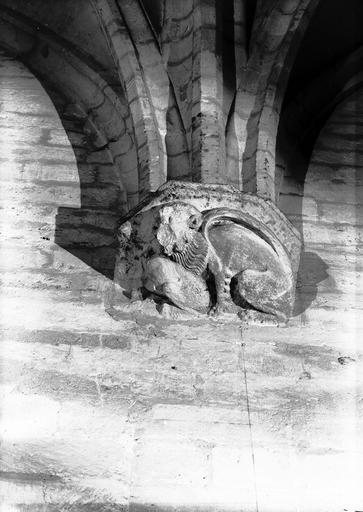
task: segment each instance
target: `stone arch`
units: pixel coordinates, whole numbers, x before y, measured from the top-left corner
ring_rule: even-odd
[[[34,74],[18,59],[1,50],[0,54],[1,70],[1,116],[0,139],[2,163],[1,168],[1,201],[2,205],[1,222],[4,240],[0,251],[9,272],[16,275],[18,265],[20,272],[34,272],[36,278],[34,290],[36,296],[44,281],[48,281],[49,288],[56,289],[62,277],[62,270],[68,280],[72,273],[72,266],[81,272],[85,270],[83,265],[55,243],[57,236],[57,216],[60,208],[78,210],[81,205],[81,193],[77,158],[75,145],[79,151],[82,135],[69,128],[66,133],[54,102],[54,95],[51,97]],[[23,274],[24,288],[29,287],[29,277]],[[12,286],[10,275],[3,285]],[[78,227],[78,234],[82,238],[82,233]],[[41,272],[46,276],[42,281]],[[83,221],[87,222],[87,217],[83,216]],[[74,224],[70,229],[77,229]]]
[[[234,130],[239,139],[237,159],[239,163],[240,182],[243,190],[256,193],[261,196],[275,201],[275,144],[280,112],[289,74],[303,35],[320,0],[305,0],[303,1],[287,1],[276,4],[267,15],[262,4],[258,5],[250,45],[251,50],[246,70],[236,95],[235,112],[231,117],[227,132]]]
[[[308,160],[313,148],[314,142],[325,123],[339,103],[359,89],[363,87],[363,46],[359,48],[341,60],[335,65],[325,70],[310,83],[286,106],[281,117],[277,145],[284,145],[283,139],[288,132],[290,149],[284,147],[284,153],[287,154],[286,161],[301,147],[305,156],[305,165],[300,166],[298,177],[303,182],[307,168]]]
[[[116,63],[128,102],[133,121],[138,158],[140,198],[156,190],[169,179],[179,179],[190,175],[189,148],[183,119],[173,85],[166,70],[156,38],[142,5],[138,1],[122,2],[111,0],[92,0],[109,46],[110,51]]]
[[[345,5],[336,0],[321,0],[310,23],[293,64],[280,115],[276,141],[276,163],[277,181],[284,190],[297,181],[302,188],[316,138],[338,104],[361,86],[363,69],[363,39],[359,24],[363,11],[363,7],[359,0],[346,0]],[[329,23],[323,25],[328,18]],[[279,192],[277,189],[277,200]]]
[[[363,199],[362,190],[363,146],[362,142],[363,88],[361,83],[360,88],[350,87],[337,97],[327,118],[314,141],[304,178],[298,197],[285,194],[280,202],[281,207],[289,216],[295,225],[301,229],[304,241],[304,250],[301,260],[298,281],[296,315],[310,307],[310,315],[322,314],[319,310],[322,306],[325,311],[339,307],[345,307],[351,312],[354,322],[354,310],[360,308],[360,297],[357,271],[361,266],[359,248],[361,237]]]
[[[1,29],[0,34],[0,46],[23,62],[36,76],[52,99],[71,142],[75,131],[79,132],[79,139],[83,138],[85,147],[79,147],[78,142],[73,145],[77,160],[78,173],[80,181],[81,207],[61,206],[58,211],[55,236],[56,243],[108,277],[113,276],[116,253],[116,235],[119,217],[125,214],[139,202],[139,185],[137,155],[135,146],[132,122],[126,101],[102,77],[95,69],[91,67],[83,55],[68,43],[45,28],[38,32],[31,20],[4,8],[0,12]]]
[[[139,197],[137,156],[134,142],[133,129],[127,104],[115,92],[99,74],[77,55],[77,50],[72,48],[70,44],[46,29],[38,31],[32,21],[3,7],[0,13],[1,25],[0,43],[2,47],[22,60],[44,83],[61,92],[74,107],[79,111],[77,115],[87,120],[86,128],[95,150],[107,152],[109,163],[113,165],[117,172],[120,191],[120,211],[126,212],[138,203]]]
[[[325,257],[324,251],[316,250],[309,242],[309,237],[313,232],[317,239],[322,239],[321,234],[317,235],[316,230],[322,230],[325,222],[325,205],[321,206],[319,201],[315,202],[312,186],[316,188],[316,195],[324,193],[320,188],[319,179],[312,178],[312,171],[315,167],[320,177],[318,166],[313,166],[313,156],[318,154],[318,146],[329,139],[327,135],[332,118],[348,98],[362,88],[362,39],[359,31],[354,31],[357,4],[354,0],[350,0],[346,6],[338,2],[321,2],[311,22],[292,67],[280,114],[276,140],[276,198],[279,207],[301,232],[303,244],[298,275],[296,314],[302,313],[316,301],[319,288],[327,285],[320,283],[329,277],[328,270],[332,260]],[[329,178],[324,177],[327,196],[331,187],[339,188],[332,171]],[[327,30],[323,37],[321,33],[322,23],[333,10]],[[329,167],[329,156],[321,151],[322,167],[326,158]],[[342,162],[337,161],[335,166],[338,173]],[[306,179],[308,170],[310,183],[306,189]],[[346,142],[352,151],[353,139]],[[347,192],[342,189],[341,193],[342,197]],[[344,143],[340,150],[344,154]]]

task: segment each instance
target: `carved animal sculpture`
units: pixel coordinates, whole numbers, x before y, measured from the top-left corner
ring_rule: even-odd
[[[203,236],[195,230],[201,225],[195,218],[197,212],[202,220],[201,213],[188,203],[176,202],[161,207],[158,212],[158,219],[156,233],[156,238],[159,244],[161,251],[146,262],[143,278],[143,286],[150,291],[168,298],[174,304],[185,311],[207,313],[211,308],[210,296],[204,274],[207,265],[199,259],[203,255],[207,260],[208,248],[207,242]]]
[[[157,230],[157,238],[167,258],[159,256],[151,260],[146,268],[146,287],[152,291],[158,288],[174,303],[183,309],[204,311],[206,307],[206,297],[204,288],[202,301],[198,291],[203,288],[201,284],[209,272],[214,276],[216,299],[214,308],[217,312],[224,311],[232,312],[244,308],[250,308],[285,319],[290,313],[293,284],[293,279],[289,259],[282,245],[270,229],[256,219],[243,212],[221,208],[211,210],[203,214],[191,205],[179,202],[160,207],[160,224]],[[191,289],[191,282],[199,285]],[[194,274],[194,282],[190,276]]]
[[[234,309],[233,304],[271,314],[285,320],[290,313],[292,300],[293,284],[293,276],[289,259],[284,248],[270,229],[256,219],[243,212],[224,209],[216,209],[208,212],[204,217],[201,230],[210,248],[208,262],[209,271],[214,275],[217,295],[216,310],[229,311]]]
[[[189,311],[207,313],[210,308],[210,296],[205,279],[200,275],[190,272],[186,261],[182,265],[172,259],[175,252],[174,244],[177,243],[177,249],[182,254],[183,248],[193,241],[195,231],[188,229],[185,232],[184,227],[188,225],[188,219],[197,211],[191,206],[184,203],[173,203],[172,206],[156,206],[145,212],[141,212],[121,224],[118,235],[120,249],[115,271],[115,281],[130,294],[131,300],[142,300],[143,294],[141,289],[146,289],[154,294],[167,298],[173,303],[182,309]]]

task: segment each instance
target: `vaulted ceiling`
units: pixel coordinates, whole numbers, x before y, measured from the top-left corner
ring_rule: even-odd
[[[278,128],[297,140],[305,137],[305,132],[313,133],[311,124],[318,127],[361,65],[362,32],[357,24],[363,13],[361,0],[276,0],[269,2],[258,0],[78,0],[0,0],[0,45],[19,56],[46,84],[50,83],[90,117],[96,143],[108,149],[120,176],[120,182],[125,192],[125,208],[131,208],[148,193],[170,179],[200,181],[206,183],[227,183],[270,199],[276,200],[276,147],[279,143]]]

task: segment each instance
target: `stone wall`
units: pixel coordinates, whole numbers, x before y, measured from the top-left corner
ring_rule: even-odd
[[[342,323],[351,326],[358,322],[362,306],[362,301],[360,292],[362,275],[362,213],[363,201],[361,172],[363,165],[362,120],[363,110],[363,93],[357,92],[337,106],[318,136],[303,183],[295,178],[294,160],[290,165],[282,187],[280,198],[280,207],[302,232],[304,241],[304,251],[301,262],[296,310],[306,320],[319,317],[326,320],[338,311]]]
[[[0,400],[2,411],[1,506],[4,510],[37,511],[195,510],[324,511],[358,510],[361,505],[358,483],[362,482],[358,425],[354,420],[362,406],[360,386],[361,354],[357,332],[359,305],[358,215],[359,191],[357,152],[349,149],[352,141],[359,142],[361,98],[348,101],[337,109],[319,140],[303,188],[287,177],[280,206],[304,232],[305,244],[301,281],[300,316],[295,317],[287,328],[241,326],[212,320],[174,320],[157,315],[151,303],[140,313],[136,304],[121,312],[114,306],[125,299],[110,281],[118,189],[100,152],[91,152],[78,121],[71,115],[59,117],[58,112],[64,112],[62,98],[49,97],[37,79],[19,62],[2,56],[0,71],[1,219],[1,285],[2,371]],[[344,151],[330,151],[340,143]],[[310,275],[312,259],[317,275]],[[350,200],[343,206],[342,195]]]

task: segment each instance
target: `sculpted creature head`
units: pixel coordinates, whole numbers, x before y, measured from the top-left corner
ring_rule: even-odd
[[[157,238],[159,242],[163,247],[165,252],[169,256],[177,252],[183,252],[186,246],[192,241],[202,222],[202,213],[193,206],[182,202],[174,202],[162,206],[159,212],[160,218],[160,223],[157,232]]]

